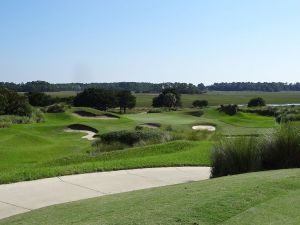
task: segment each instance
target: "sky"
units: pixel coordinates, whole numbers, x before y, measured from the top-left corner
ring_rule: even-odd
[[[43,80],[54,83],[73,82],[113,82],[126,81],[149,82],[182,82],[211,84],[215,82],[235,82],[239,81],[266,82],[300,82],[300,0],[139,0],[0,0],[0,81],[17,82],[24,82],[36,80]]]

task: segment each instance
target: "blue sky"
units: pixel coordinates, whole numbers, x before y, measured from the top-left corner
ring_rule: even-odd
[[[0,81],[24,82],[34,80],[44,80],[57,83],[64,82],[105,82],[132,81],[163,82],[172,81],[210,84],[223,81],[272,81],[295,82],[300,81],[300,1],[296,0],[194,0],[57,0],[0,0]]]

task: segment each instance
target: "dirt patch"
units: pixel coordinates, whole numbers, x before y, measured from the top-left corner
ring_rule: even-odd
[[[90,112],[84,111],[76,111],[73,113],[77,116],[84,117],[84,118],[97,119],[118,119],[121,118],[117,116],[109,113],[105,113],[101,115],[98,115]]]
[[[211,125],[196,125],[191,128],[194,130],[202,130],[211,131],[215,131],[216,129],[216,127]]]
[[[96,130],[95,128],[80,124],[73,124],[64,129],[65,132],[79,132],[87,134],[81,138],[83,138],[89,140],[94,140],[96,139],[95,136],[98,132],[97,128]]]

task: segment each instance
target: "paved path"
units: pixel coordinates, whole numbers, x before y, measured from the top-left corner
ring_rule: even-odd
[[[164,168],[150,168],[104,172],[65,176],[17,183],[0,185],[0,219],[17,214],[52,205],[84,199],[111,194],[162,186],[201,180],[208,179],[210,174],[210,167],[166,167]]]

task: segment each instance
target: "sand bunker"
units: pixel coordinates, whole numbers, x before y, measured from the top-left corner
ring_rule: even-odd
[[[99,132],[96,129],[85,125],[79,124],[71,124],[73,125],[69,125],[66,129],[63,130],[66,132],[79,132],[87,134],[81,138],[83,138],[89,140],[94,140],[97,138],[93,137]]]
[[[67,128],[63,131],[68,132],[77,132],[86,133],[86,135],[81,138],[83,138],[89,140],[94,140],[97,139],[93,137],[97,134],[91,131],[81,130],[73,130],[69,128]]]
[[[144,123],[146,124],[141,124],[138,126],[149,128],[155,129],[160,128],[161,125],[157,123]]]
[[[205,130],[210,131],[214,131],[217,129],[213,126],[209,125],[196,125],[191,128],[194,130]]]
[[[107,113],[100,115],[95,114],[90,112],[84,111],[76,111],[73,113],[77,116],[78,116],[91,119],[119,119],[119,117],[112,114]]]

